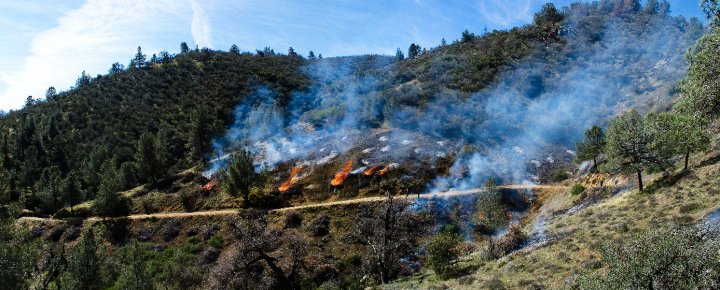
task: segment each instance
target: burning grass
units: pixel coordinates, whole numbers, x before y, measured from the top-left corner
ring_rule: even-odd
[[[335,174],[334,178],[331,181],[331,185],[334,186],[338,186],[342,185],[344,181],[349,175],[352,170],[353,162],[354,161],[347,161],[343,169]]]
[[[292,169],[289,177],[286,182],[285,182],[277,189],[281,192],[284,192],[288,190],[300,179],[299,174],[302,170],[302,166],[301,165],[297,165],[292,168]]]

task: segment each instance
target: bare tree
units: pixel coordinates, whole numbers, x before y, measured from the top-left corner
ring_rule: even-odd
[[[402,268],[401,259],[411,261],[416,260],[415,250],[419,247],[421,238],[425,235],[427,227],[427,220],[421,215],[409,210],[409,202],[396,200],[387,190],[387,198],[382,206],[370,205],[362,207],[354,226],[349,234],[350,240],[365,247],[364,261],[364,267],[367,273],[379,279],[382,284],[387,283],[401,272]]]
[[[232,225],[237,238],[236,247],[232,254],[225,259],[221,260],[213,270],[211,289],[301,289],[301,279],[306,270],[304,266],[308,248],[307,238],[295,229],[283,229],[268,226],[266,213],[258,210],[244,210],[240,221]]]

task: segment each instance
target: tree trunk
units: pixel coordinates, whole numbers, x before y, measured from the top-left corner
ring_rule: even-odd
[[[684,171],[685,170],[689,169],[688,168],[689,159],[690,151],[688,150],[685,155]]]
[[[637,170],[637,175],[638,179],[639,189],[641,191],[643,190],[642,173],[642,171],[641,170]]]
[[[593,158],[594,170],[592,171],[598,171],[597,164],[597,160],[596,162],[597,157],[595,155]]]

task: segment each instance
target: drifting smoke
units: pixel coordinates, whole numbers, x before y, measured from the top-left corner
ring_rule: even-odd
[[[367,129],[390,125],[394,130],[375,142],[376,148],[367,148],[363,154],[406,154],[395,158],[411,158],[406,152],[433,155],[440,158],[457,153],[461,143],[477,149],[471,154],[459,154],[448,177],[439,177],[430,185],[428,191],[477,188],[489,177],[500,177],[504,182],[532,183],[527,167],[548,146],[563,145],[572,149],[587,128],[594,124],[603,124],[608,117],[631,108],[643,110],[663,109],[643,105],[650,103],[668,103],[674,86],[684,75],[686,64],[683,53],[700,36],[684,19],[662,16],[657,16],[641,21],[634,18],[591,15],[580,7],[567,10],[563,37],[564,43],[536,43],[530,55],[519,62],[510,64],[493,87],[471,95],[446,89],[438,91],[424,106],[387,105],[387,95],[403,93],[406,98],[420,99],[423,89],[417,80],[399,84],[392,83],[393,59],[389,57],[367,56],[315,60],[304,70],[314,82],[309,91],[294,94],[287,108],[280,108],[272,91],[262,88],[242,102],[235,110],[235,121],[224,138],[215,141],[215,158],[208,172],[212,173],[222,167],[227,153],[245,146],[255,152],[258,167],[273,167],[282,162],[302,160],[303,165],[322,165],[343,154],[360,140],[367,140]],[[416,145],[418,136],[406,132],[419,132],[440,140],[433,147]],[[396,149],[406,147],[406,151]]]
[[[548,47],[542,49],[543,53],[527,58],[504,73],[500,80],[494,87],[466,98],[450,93],[439,94],[435,101],[423,108],[404,108],[392,120],[401,127],[433,133],[462,135],[464,141],[484,150],[458,159],[450,170],[458,174],[438,178],[430,187],[429,191],[441,191],[449,188],[464,189],[476,187],[490,177],[498,177],[506,182],[532,183],[527,168],[528,163],[542,153],[542,148],[554,145],[563,145],[571,148],[582,137],[584,130],[595,124],[603,124],[608,117],[633,107],[643,110],[657,109],[640,105],[666,101],[677,83],[684,75],[686,64],[683,52],[697,39],[697,35],[683,31],[687,25],[675,18],[657,17],[645,24],[629,23],[620,18],[610,18],[600,33],[601,39],[588,38],[589,32],[583,30],[589,18],[580,11],[571,11],[572,15],[566,21],[565,46],[559,49]]]
[[[378,91],[380,83],[373,75],[357,75],[357,60],[353,58],[337,58],[316,61],[304,68],[315,84],[306,92],[294,93],[288,107],[283,108],[278,104],[277,95],[267,87],[260,88],[252,95],[244,99],[235,109],[233,123],[224,137],[214,141],[214,158],[205,174],[210,176],[227,165],[229,153],[242,148],[249,148],[256,156],[255,163],[257,168],[274,168],[277,164],[295,159],[305,159],[304,165],[323,165],[351,148],[360,136],[360,130],[367,128],[372,122],[377,120],[381,108]],[[385,67],[392,63],[392,58],[372,56],[366,56],[361,59],[371,67]]]

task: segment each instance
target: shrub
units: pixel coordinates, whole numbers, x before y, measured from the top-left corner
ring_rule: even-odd
[[[604,246],[602,264],[606,270],[592,273],[593,269],[589,269],[578,279],[581,289],[717,289],[716,281],[720,280],[720,247],[717,234],[705,229],[690,228],[667,231],[656,231],[635,235],[622,245]]]
[[[455,262],[458,256],[457,246],[459,245],[462,239],[457,227],[453,225],[448,225],[441,232],[432,237],[427,245],[426,249],[428,253],[428,260],[435,273],[441,277],[446,278],[453,273],[455,266]]]
[[[575,184],[571,187],[570,192],[570,194],[574,196],[583,193],[586,189],[585,187],[579,184]]]
[[[477,231],[486,234],[490,234],[503,227],[508,223],[508,217],[506,213],[508,209],[506,205],[503,203],[501,194],[494,181],[494,180],[486,182],[486,191],[479,194],[477,202],[477,212],[475,218],[475,227]]]
[[[326,235],[329,233],[330,223],[330,219],[328,216],[324,215],[320,215],[313,220],[308,227],[308,229],[313,236],[317,237]]]
[[[303,217],[299,212],[295,211],[290,211],[284,215],[284,224],[285,228],[296,228],[302,225]]]
[[[556,182],[559,182],[567,179],[570,177],[568,173],[565,171],[561,169],[556,169],[558,170],[553,171],[552,176],[552,180]]]
[[[489,259],[496,259],[501,257],[513,251],[521,248],[527,239],[527,235],[521,230],[519,226],[514,225],[513,224],[505,235],[499,238],[494,241],[491,240],[488,245],[488,249],[486,255]]]

